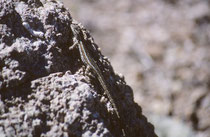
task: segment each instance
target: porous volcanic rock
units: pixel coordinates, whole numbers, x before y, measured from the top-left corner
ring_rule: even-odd
[[[84,42],[88,48],[92,57],[101,70],[111,93],[119,109],[122,120],[118,119],[97,78],[92,75],[85,75],[84,72],[86,66],[82,61],[77,48],[70,50],[69,49],[73,44],[73,34],[70,26],[73,20],[67,9],[60,2],[51,0],[29,0],[25,1],[21,0],[4,0],[0,2],[0,136],[81,136],[85,137],[90,136],[98,136],[102,137],[109,136],[117,137],[122,136],[122,127],[125,131],[127,137],[155,137],[154,128],[142,114],[141,109],[133,100],[133,94],[132,90],[125,82],[123,78],[114,72],[107,58],[103,56],[87,30],[83,30],[87,35]]]

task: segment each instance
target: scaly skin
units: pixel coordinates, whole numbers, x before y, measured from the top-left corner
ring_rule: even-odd
[[[72,49],[76,46],[78,46],[80,54],[82,61],[87,67],[87,69],[89,69],[93,70],[93,71],[97,77],[105,93],[110,101],[113,108],[119,120],[121,120],[121,118],[119,112],[119,111],[115,102],[109,90],[108,91],[108,87],[104,78],[101,71],[90,55],[88,51],[84,45],[83,44],[82,40],[79,36],[79,32],[78,31],[80,30],[75,30],[77,29],[73,27],[75,26],[71,26],[72,31],[74,36],[76,36],[76,38],[74,40],[74,45],[69,48]],[[125,136],[125,132],[123,128],[122,130],[123,134],[123,136]]]

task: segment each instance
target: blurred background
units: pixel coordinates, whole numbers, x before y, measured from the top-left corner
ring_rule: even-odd
[[[82,23],[91,33],[102,52],[105,56],[109,57],[115,71],[124,75],[127,84],[131,86],[134,92],[135,101],[142,107],[144,113],[150,122],[154,124],[155,130],[159,137],[210,137],[210,0],[122,0],[118,1],[114,0],[61,0],[67,8],[68,7],[73,18]]]

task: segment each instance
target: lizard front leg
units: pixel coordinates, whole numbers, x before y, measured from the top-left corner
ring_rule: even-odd
[[[77,46],[78,46],[79,43],[77,39],[75,38],[73,38],[73,42],[74,42],[72,46],[69,47],[69,50],[71,50],[75,48]]]

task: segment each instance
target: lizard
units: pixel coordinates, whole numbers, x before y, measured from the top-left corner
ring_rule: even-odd
[[[86,71],[92,70],[97,77],[97,78],[103,89],[111,104],[117,116],[117,117],[121,122],[121,119],[118,107],[117,106],[114,99],[113,98],[107,85],[103,75],[97,64],[93,61],[95,60],[90,56],[88,49],[85,46],[82,41],[82,39],[80,35],[79,25],[75,23],[76,24],[72,23],[71,25],[71,29],[73,33],[74,37],[73,42],[74,42],[72,46],[69,48],[70,50],[78,46],[80,55],[82,61],[86,66]],[[125,132],[123,128],[122,130],[123,136],[125,136]]]

